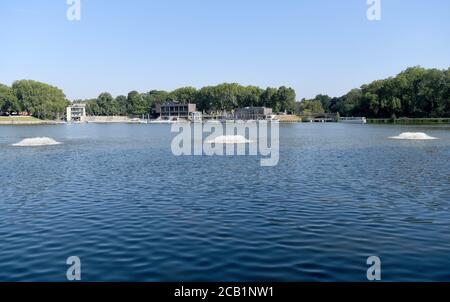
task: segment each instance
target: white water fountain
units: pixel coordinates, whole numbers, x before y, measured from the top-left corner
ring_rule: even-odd
[[[429,136],[425,133],[421,132],[406,132],[404,133],[399,134],[401,135],[390,137],[390,139],[405,140],[435,140],[439,138]]]
[[[207,141],[208,144],[242,144],[253,143],[253,141],[249,140],[248,141],[245,137],[238,135],[224,135],[216,137],[214,140],[210,141]]]
[[[58,142],[51,138],[45,137],[36,137],[34,138],[27,138],[17,143],[13,144],[13,146],[18,147],[30,147],[47,146],[58,145],[62,143]]]

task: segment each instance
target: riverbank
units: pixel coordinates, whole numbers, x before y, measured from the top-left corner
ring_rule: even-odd
[[[101,124],[116,123],[135,124],[142,123],[142,120],[138,118],[132,118],[125,116],[88,116],[85,118],[85,122],[90,123],[97,123]]]
[[[302,121],[300,117],[296,115],[277,115],[276,118],[281,123],[298,123]]]
[[[401,118],[397,119],[369,119],[366,121],[370,124],[389,124],[410,125],[431,125],[446,124],[450,124],[450,118]]]
[[[59,121],[43,120],[35,118],[36,117],[22,116],[15,116],[13,117],[0,117],[0,126],[3,125],[52,125],[61,124],[65,122]]]
[[[139,118],[133,118],[125,116],[87,116],[84,121],[88,123],[106,124],[110,123],[133,124],[138,124],[147,122],[147,120],[143,120]],[[296,123],[301,122],[301,118],[295,115],[277,115],[275,119],[282,123]]]

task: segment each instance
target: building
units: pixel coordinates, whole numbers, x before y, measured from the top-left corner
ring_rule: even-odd
[[[168,102],[170,103],[157,104],[154,109],[154,116],[158,118],[164,119],[179,118],[190,119],[196,111],[196,104],[182,104],[174,102]]]
[[[235,119],[240,120],[264,120],[268,117],[272,115],[273,115],[273,111],[271,108],[261,107],[248,107],[244,108],[240,108],[235,110]]]
[[[86,105],[84,104],[72,104],[71,106],[67,107],[66,112],[66,118],[67,122],[84,122],[86,118]]]
[[[193,112],[190,117],[190,120],[194,122],[202,122],[203,118],[203,116],[202,112]]]

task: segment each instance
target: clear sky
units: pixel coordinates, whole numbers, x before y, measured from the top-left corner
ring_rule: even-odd
[[[9,85],[17,79],[33,79],[61,87],[70,99],[95,97],[105,90],[115,95],[126,94],[131,90],[146,92],[153,89],[169,90],[183,86],[201,87],[226,82],[235,82],[246,85],[273,86],[287,85],[296,89],[298,98],[315,96],[318,92],[338,96],[364,83],[396,74],[409,66],[421,65],[425,67],[450,68],[450,0],[381,0],[382,10],[381,21],[371,22],[366,18],[367,0],[126,0],[81,0],[81,21],[72,23],[66,19],[67,0],[0,0],[0,82]]]

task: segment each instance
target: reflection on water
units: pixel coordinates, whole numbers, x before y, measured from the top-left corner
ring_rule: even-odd
[[[172,136],[168,125],[74,125],[23,127],[0,127],[0,181],[2,185],[0,204],[0,280],[64,281],[67,267],[65,263],[68,256],[79,256],[82,261],[82,276],[84,281],[226,281],[234,280],[259,281],[327,281],[366,281],[366,258],[373,255],[381,257],[384,280],[450,280],[450,274],[450,191],[450,130],[444,127],[411,127],[331,124],[324,125],[308,124],[304,125],[280,125],[280,164],[275,167],[261,167],[257,157],[173,157],[170,148]],[[17,148],[10,145],[29,137],[50,137],[63,144],[38,148]],[[403,132],[423,132],[441,139],[426,141],[392,140],[387,138]]]

